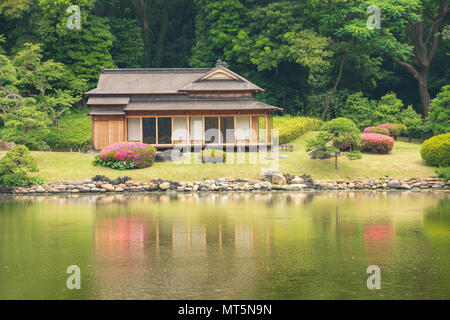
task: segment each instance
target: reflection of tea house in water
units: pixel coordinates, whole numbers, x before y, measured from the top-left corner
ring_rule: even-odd
[[[111,69],[102,71],[96,88],[86,93],[89,97],[88,105],[92,106],[92,136],[93,148],[97,150],[117,142],[134,141],[155,145],[158,149],[171,148],[175,146],[203,146],[212,144],[222,146],[271,146],[272,113],[283,109],[256,101],[256,93],[264,90],[228,69],[226,63],[219,60],[214,68]]]

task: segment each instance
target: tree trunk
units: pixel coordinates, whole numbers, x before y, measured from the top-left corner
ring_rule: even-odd
[[[428,116],[431,99],[427,86],[429,67],[435,55],[438,44],[439,36],[439,26],[448,11],[448,0],[440,0],[439,10],[435,18],[432,19],[432,23],[427,33],[426,38],[424,36],[424,16],[423,9],[420,11],[421,21],[413,23],[407,22],[405,32],[408,44],[414,45],[414,58],[412,63],[409,63],[395,59],[394,60],[397,64],[405,68],[418,82],[418,89],[421,102],[423,109],[423,113],[425,118]]]
[[[56,118],[55,120],[57,128],[57,134],[59,137],[60,133],[60,123],[59,118]]]
[[[329,94],[327,98],[327,100],[322,116],[322,121],[325,121],[326,115],[328,111],[330,102],[336,91],[342,77],[343,69],[344,64],[347,57],[347,52],[345,52],[340,62],[338,75],[334,85]]]
[[[418,78],[419,76],[418,83],[419,94],[421,102],[421,103],[423,107],[423,112],[425,119],[428,115],[429,111],[429,107],[431,103],[431,98],[429,93],[427,84],[428,74],[428,68],[423,68],[423,69],[419,71]]]
[[[335,153],[335,169],[338,170],[338,155],[339,154]]]

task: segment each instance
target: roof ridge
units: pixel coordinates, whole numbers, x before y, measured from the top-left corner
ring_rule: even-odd
[[[177,72],[175,73],[184,72],[207,72],[213,69],[214,68],[118,68],[116,69],[104,69],[103,68],[102,73],[144,73],[165,72]]]

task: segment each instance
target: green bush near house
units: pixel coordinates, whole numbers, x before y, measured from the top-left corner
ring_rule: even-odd
[[[322,124],[321,120],[313,118],[303,117],[297,117],[286,115],[285,116],[273,117],[273,128],[278,130],[279,136],[279,143],[282,144],[290,143],[305,133],[309,131],[315,131],[319,130]]]
[[[437,135],[425,141],[422,145],[420,151],[422,157],[425,163],[433,166],[448,167],[450,166],[450,132],[445,134]]]
[[[0,183],[6,186],[25,186],[36,185],[44,183],[44,180],[38,176],[29,176],[29,173],[39,171],[38,167],[30,152],[26,146],[22,145],[17,145],[0,160]]]
[[[76,151],[90,148],[91,144],[91,118],[85,114],[90,110],[87,109],[74,111],[64,116],[60,120],[60,129],[58,134],[56,126],[52,126],[49,133],[41,138],[49,145],[52,150],[62,150],[67,151],[71,150]]]

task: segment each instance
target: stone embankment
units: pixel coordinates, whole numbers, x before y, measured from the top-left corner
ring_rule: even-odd
[[[248,180],[232,178],[220,178],[216,180],[211,180],[187,182],[177,182],[161,180],[154,180],[144,183],[133,182],[127,177],[111,180],[105,177],[95,177],[91,180],[77,181],[65,181],[49,183],[40,186],[24,187],[17,187],[10,190],[13,194],[74,193],[96,193],[119,192],[215,192],[238,191],[310,191],[333,190],[405,190],[418,191],[450,189],[450,181],[446,183],[437,178],[387,179],[370,179],[350,181],[339,180],[331,181],[314,181],[309,175],[297,176],[275,173],[266,176],[260,180]]]

